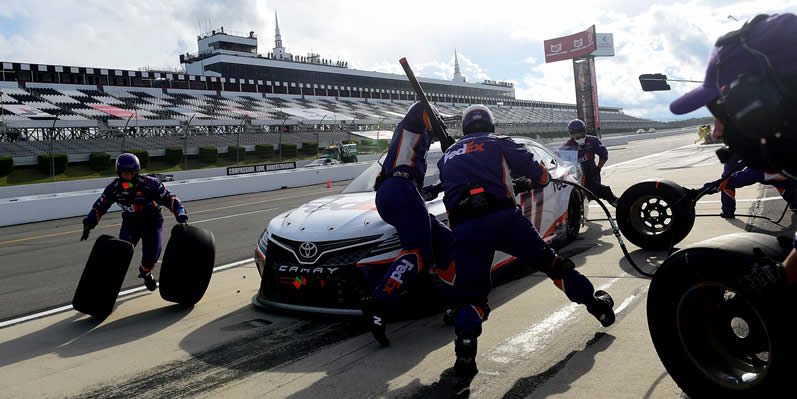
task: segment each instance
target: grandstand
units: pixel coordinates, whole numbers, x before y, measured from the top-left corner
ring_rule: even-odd
[[[301,58],[285,52],[277,27],[274,51],[266,56],[257,55],[257,38],[254,32],[240,36],[216,30],[198,37],[200,52],[196,55],[181,55],[180,59],[189,73],[126,70],[7,62],[0,62],[0,156],[13,156],[17,165],[35,163],[35,156],[48,153],[86,154],[99,151],[115,154],[133,148],[160,152],[169,147],[183,147],[188,155],[196,152],[199,146],[216,146],[223,152],[231,145],[253,146],[259,144],[317,142],[322,145],[369,136],[361,132],[379,130],[391,131],[416,97],[405,76],[349,69],[346,62],[321,59],[316,53]],[[447,121],[451,133],[458,135],[459,115],[469,104],[480,103],[491,106],[498,124],[497,131],[504,134],[531,134],[562,133],[565,122],[577,117],[576,105],[515,99],[513,84],[506,82],[469,83],[460,73],[455,58],[455,80],[419,78],[428,96]],[[600,107],[601,132],[659,128],[663,124],[626,115],[619,107]]]
[[[26,157],[50,152],[49,139],[56,140],[55,153],[122,152],[125,148],[160,149],[168,147],[193,147],[293,143],[318,140],[323,145],[357,137],[357,131],[383,129],[390,130],[403,116],[411,101],[401,100],[349,98],[177,89],[35,83],[27,83],[24,88],[4,82],[0,87],[2,107],[0,145],[0,155]],[[575,110],[552,103],[535,106],[518,106],[492,105],[500,133],[538,133],[560,130],[563,124],[577,116]],[[653,122],[625,115],[621,110],[609,109],[600,111],[604,130],[630,131],[659,125]],[[437,102],[436,106],[447,120],[455,135],[457,130],[457,116],[470,104]]]

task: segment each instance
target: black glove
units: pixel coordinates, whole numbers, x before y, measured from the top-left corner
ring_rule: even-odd
[[[80,241],[84,241],[88,239],[90,231],[95,227],[96,227],[96,224],[93,224],[87,218],[83,220],[83,230],[82,235]]]
[[[431,201],[437,198],[437,197],[442,190],[442,183],[438,183],[432,185],[426,186],[422,188],[421,193],[424,201]]]
[[[530,178],[525,177],[521,177],[513,180],[513,188],[516,195],[521,193],[530,191],[534,187],[533,183]]]
[[[181,213],[176,216],[176,218],[177,222],[182,224],[183,223],[187,223],[188,219],[188,217],[186,213]]]

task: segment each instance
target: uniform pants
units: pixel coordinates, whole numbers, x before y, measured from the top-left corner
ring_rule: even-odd
[[[546,244],[532,223],[516,208],[497,211],[485,216],[467,220],[453,227],[454,241],[454,266],[456,270],[454,285],[457,294],[464,304],[457,312],[455,326],[457,336],[479,337],[482,330],[481,325],[486,315],[487,296],[492,287],[491,276],[492,262],[496,249],[518,258],[518,262],[530,265],[547,274],[552,271],[558,257],[551,247]],[[571,301],[581,304],[590,304],[595,301],[593,284],[576,270],[568,270],[562,278],[553,279],[554,284],[563,291]]]
[[[160,215],[151,217],[127,217],[123,215],[123,220],[119,235],[120,239],[130,242],[135,247],[140,240],[142,241],[143,251],[139,270],[141,274],[145,274],[153,270],[161,254],[162,248],[162,235],[164,218]]]
[[[374,290],[372,295],[381,299],[389,305],[395,305],[401,295],[418,275],[434,262],[440,267],[449,265],[451,261],[450,251],[453,244],[452,231],[429,213],[425,203],[413,181],[399,177],[389,177],[379,186],[376,196],[376,205],[378,213],[383,220],[396,228],[402,249],[398,257],[393,261],[381,281]]]

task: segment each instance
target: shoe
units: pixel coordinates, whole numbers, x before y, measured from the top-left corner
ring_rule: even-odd
[[[365,321],[374,338],[379,342],[381,346],[385,347],[390,345],[390,343],[386,336],[386,329],[385,306],[380,299],[373,297],[369,297],[362,300],[362,310]]]
[[[731,212],[722,212],[720,216],[725,219],[735,219],[735,214]]]
[[[143,279],[146,287],[149,291],[154,292],[157,288],[157,283],[150,272],[147,273],[138,276]]]
[[[446,308],[443,314],[443,320],[444,324],[449,325],[449,326],[454,325],[456,320],[456,316],[458,308],[454,307],[450,308]]]
[[[454,367],[456,375],[462,377],[472,377],[478,373],[478,369],[476,365],[475,359],[477,352],[477,339],[469,337],[460,337],[458,336],[455,342],[455,347],[456,359]]]
[[[587,305],[587,311],[591,314],[601,323],[603,327],[607,327],[611,325],[615,322],[615,315],[613,308],[614,303],[612,298],[606,291],[598,290],[593,294],[596,300],[593,304]]]

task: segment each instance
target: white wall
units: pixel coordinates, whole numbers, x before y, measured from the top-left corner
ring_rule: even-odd
[[[360,162],[320,168],[304,168],[292,170],[234,176],[211,177],[166,183],[166,186],[182,200],[187,201],[226,196],[260,192],[325,183],[329,181],[339,181],[353,179],[370,166],[372,162]],[[0,226],[4,226],[85,215],[102,192],[102,188],[99,189],[4,199],[0,199]],[[111,211],[119,211],[118,207],[114,206]],[[106,184],[109,179],[103,179]]]

